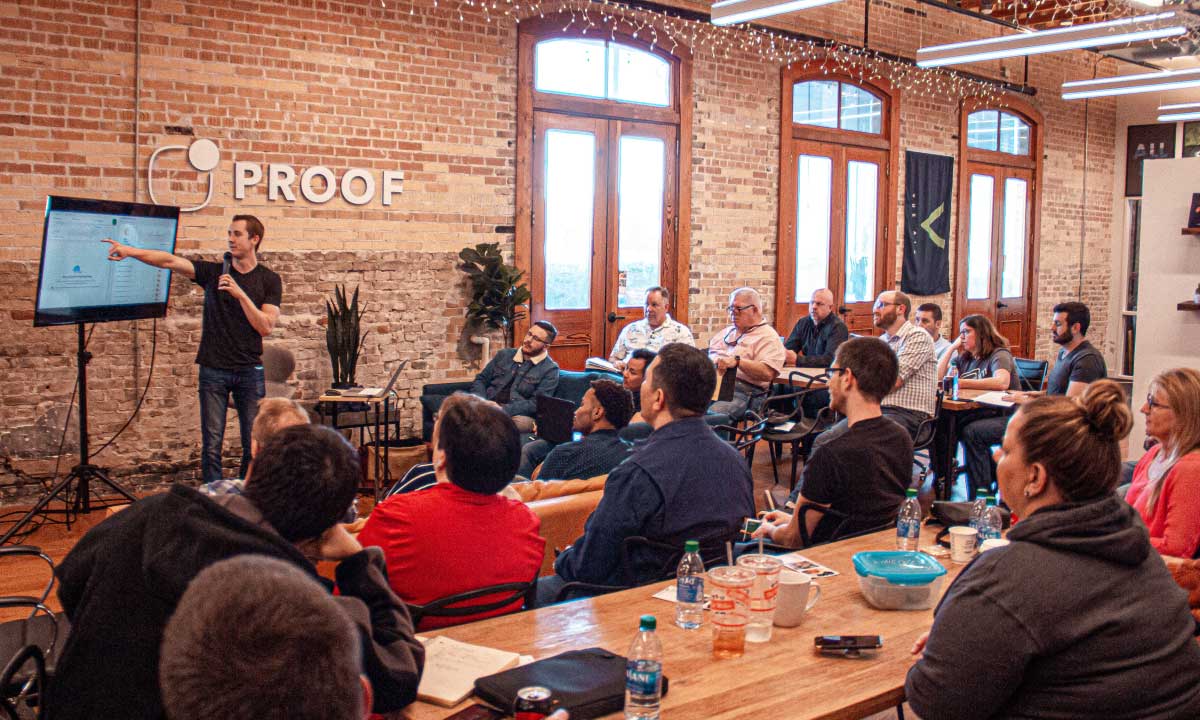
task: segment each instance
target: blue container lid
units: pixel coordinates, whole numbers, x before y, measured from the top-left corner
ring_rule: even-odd
[[[935,559],[925,553],[913,551],[869,551],[854,554],[852,560],[858,575],[880,577],[895,585],[915,586],[929,584],[948,571]]]

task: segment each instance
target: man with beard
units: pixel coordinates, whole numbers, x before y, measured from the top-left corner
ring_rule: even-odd
[[[1090,383],[1107,376],[1106,364],[1101,354],[1085,337],[1090,321],[1090,310],[1081,302],[1072,301],[1056,304],[1053,309],[1052,341],[1061,347],[1054,366],[1048,376],[1045,394],[1073,397],[1082,395]],[[1009,415],[977,421],[964,428],[961,440],[964,446],[967,471],[973,481],[986,479],[987,485],[977,482],[976,487],[990,487],[995,481],[995,463],[992,457],[991,447],[1002,442]],[[1011,393],[1006,397],[1018,405],[1044,393],[1039,391]]]
[[[899,375],[892,390],[881,402],[883,414],[905,428],[911,437],[915,435],[921,423],[932,416],[936,409],[937,375],[937,361],[933,342],[928,333],[908,320],[912,309],[911,298],[899,291],[885,291],[878,296],[873,308],[874,325],[883,331],[882,339],[891,347],[899,362]]]

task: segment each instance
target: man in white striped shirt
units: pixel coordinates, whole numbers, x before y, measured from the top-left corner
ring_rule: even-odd
[[[893,390],[882,401],[882,413],[899,424],[915,437],[921,422],[931,417],[936,409],[937,375],[937,360],[933,341],[926,331],[908,321],[912,310],[912,300],[901,291],[885,291],[879,295],[874,305],[872,314],[875,327],[884,331],[882,338],[896,353],[899,363],[899,376]]]

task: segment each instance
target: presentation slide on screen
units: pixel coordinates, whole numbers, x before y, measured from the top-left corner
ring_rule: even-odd
[[[124,245],[172,252],[177,222],[169,218],[121,216],[55,210],[47,218],[41,286],[38,305],[42,309],[161,303],[166,301],[169,288],[169,271],[153,267],[132,259],[116,262],[108,260],[109,245],[101,241],[107,237]]]

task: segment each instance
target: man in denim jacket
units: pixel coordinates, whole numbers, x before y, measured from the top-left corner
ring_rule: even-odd
[[[558,334],[554,324],[543,320],[531,325],[520,347],[500,350],[476,378],[470,393],[498,403],[511,416],[519,431],[526,433],[533,430],[536,407],[535,397],[539,394],[552,394],[556,390],[559,378],[559,367],[546,352]]]

